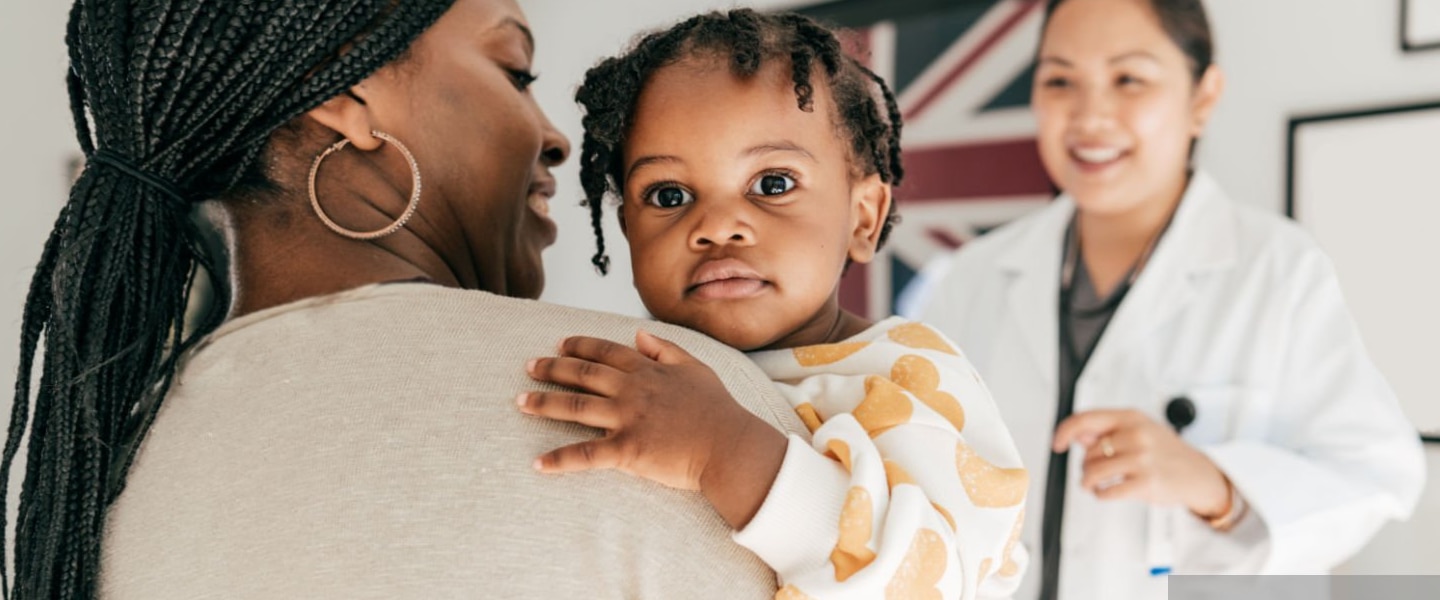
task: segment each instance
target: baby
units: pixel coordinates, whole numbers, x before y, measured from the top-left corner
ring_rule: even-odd
[[[736,404],[709,369],[672,344],[640,331],[634,349],[590,337],[565,340],[558,356],[530,362],[531,376],[579,391],[525,393],[517,401],[526,413],[598,427],[606,437],[549,452],[535,464],[546,473],[612,467],[678,488],[699,490],[737,531],[734,538],[776,570],[782,586],[777,598],[986,598],[1012,595],[1024,570],[1026,552],[1017,546],[1027,485],[1027,472],[987,390],[959,350],[935,329],[899,318],[871,322],[838,306],[839,281],[849,263],[871,261],[895,222],[892,189],[901,180],[900,121],[892,93],[878,77],[843,53],[836,34],[803,16],[738,10],[701,15],[640,39],[630,51],[590,69],[576,97],[586,110],[581,176],[598,237],[604,197],[620,197],[620,222],[631,251],[635,285],[648,310],[659,320],[694,328],[746,353],[773,379],[814,437],[782,436]],[[602,239],[594,262],[602,271],[608,266]]]

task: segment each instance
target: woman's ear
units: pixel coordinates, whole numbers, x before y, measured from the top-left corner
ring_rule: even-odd
[[[852,222],[848,256],[852,262],[867,263],[873,259],[878,249],[879,240],[887,221],[893,199],[893,187],[881,179],[880,174],[872,174],[865,177],[851,187]]]
[[[382,146],[382,141],[371,134],[375,129],[372,113],[363,97],[365,90],[365,81],[332,98],[306,113],[309,118],[349,140],[354,147],[363,151],[372,151]]]
[[[1192,136],[1198,137],[1202,134],[1222,95],[1225,87],[1225,75],[1218,65],[1212,65],[1207,68],[1197,85],[1192,106]]]

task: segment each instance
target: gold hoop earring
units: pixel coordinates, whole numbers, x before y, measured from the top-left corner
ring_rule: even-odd
[[[330,146],[316,157],[309,174],[309,198],[314,212],[327,227],[339,235],[352,239],[364,241],[373,240],[388,236],[403,228],[413,216],[418,208],[421,195],[422,183],[419,167],[414,157],[407,147],[392,136],[377,130],[371,132],[372,135],[396,147],[406,159],[412,174],[412,191],[407,208],[399,218],[388,226],[377,230],[366,232],[357,232],[344,227],[332,220],[325,212],[319,202],[316,186],[317,176],[321,165],[326,158],[350,144],[350,140],[344,139]]]

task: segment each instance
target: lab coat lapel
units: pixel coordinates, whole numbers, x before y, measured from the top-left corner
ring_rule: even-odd
[[[1042,380],[1053,388],[1058,381],[1058,295],[1064,236],[1074,208],[1073,203],[1062,197],[1044,211],[1037,221],[1016,240],[1015,247],[1019,250],[1002,258],[1001,267],[1007,278],[1008,326],[1019,331],[1024,344],[1035,361]]]
[[[1213,179],[1201,171],[1192,175],[1192,181],[1169,228],[1158,244],[1151,258],[1103,334],[1086,371],[1103,370],[1108,362],[1125,350],[1145,345],[1152,334],[1182,313],[1200,293],[1201,277],[1205,272],[1230,267],[1235,261],[1237,228],[1233,207]]]

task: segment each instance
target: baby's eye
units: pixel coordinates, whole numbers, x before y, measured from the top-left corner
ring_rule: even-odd
[[[693,196],[688,192],[680,188],[674,187],[662,187],[650,191],[645,198],[646,203],[661,208],[674,208],[688,204],[694,201]]]
[[[751,194],[766,196],[775,196],[784,194],[794,189],[796,185],[794,179],[788,176],[779,174],[768,174],[759,178],[752,186],[750,190]]]

